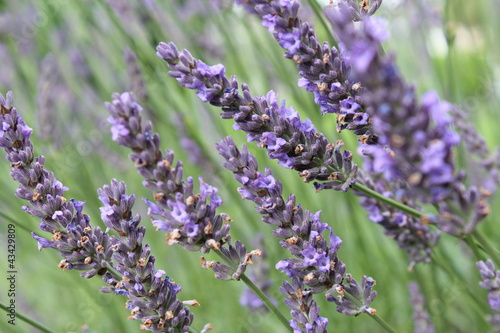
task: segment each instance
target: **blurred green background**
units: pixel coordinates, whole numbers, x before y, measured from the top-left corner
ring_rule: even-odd
[[[161,41],[172,41],[209,64],[224,63],[228,75],[237,75],[240,83],[247,82],[255,96],[273,89],[331,140],[344,139],[347,149],[356,151],[356,138],[349,132],[336,133],[334,115],[322,117],[310,94],[297,86],[298,75],[294,63],[282,57],[283,51],[257,19],[229,1],[190,0],[22,1],[0,0],[0,93],[14,91],[16,108],[34,132],[35,153],[46,156],[46,165],[70,190],[65,197],[86,201],[85,210],[94,225],[101,225],[96,189],[116,178],[127,183],[129,193],[151,199],[152,195],[144,189],[125,148],[111,141],[104,102],[110,101],[112,92],[132,91],[161,136],[163,149],[172,149],[184,163],[186,175],[203,178],[218,189],[225,203],[220,209],[232,217],[232,240],[241,239],[249,248],[257,234],[262,233],[274,284],[272,294],[281,301],[278,288],[284,276],[272,267],[287,255],[270,233],[271,227],[262,223],[251,202],[243,202],[236,190],[237,184],[223,167],[213,144],[230,134],[239,145],[246,142],[245,133],[232,130],[232,121],[219,119],[219,110],[199,102],[194,92],[179,87],[174,79],[167,76],[167,65],[155,56],[155,47]],[[258,156],[262,167],[270,166],[284,185],[284,194],[295,193],[303,207],[312,211],[322,210],[322,220],[329,223],[344,241],[339,255],[357,280],[366,274],[376,279],[378,296],[372,305],[380,316],[399,332],[413,331],[412,309],[409,302],[408,281],[418,280],[426,297],[426,305],[438,332],[486,332],[489,328],[484,316],[489,313],[485,291],[478,286],[479,278],[473,257],[458,239],[443,235],[435,252],[440,264],[419,265],[410,273],[405,253],[383,234],[383,229],[370,222],[353,193],[315,192],[312,184],[304,184],[294,171],[281,168],[252,143],[250,151]],[[392,38],[383,46],[387,52],[395,52],[400,69],[420,94],[429,89],[437,90],[442,97],[462,106],[492,148],[500,142],[498,99],[499,47],[500,16],[497,11],[500,1],[392,1],[386,0],[377,15],[386,19]],[[6,272],[5,242],[8,222],[17,225],[17,310],[60,332],[80,332],[84,326],[91,332],[136,332],[140,322],[128,320],[124,297],[100,293],[101,279],[82,279],[77,271],[62,271],[57,266],[60,256],[49,248],[39,252],[29,232],[38,230],[38,221],[19,209],[24,203],[13,195],[17,184],[9,177],[10,165],[5,159],[0,164],[0,272]],[[212,272],[199,267],[199,253],[190,253],[177,246],[166,247],[162,232],[155,232],[146,214],[146,205],[139,199],[135,209],[142,214],[158,269],[163,269],[184,289],[179,295],[180,300],[197,299],[202,307],[191,309],[195,315],[194,328],[200,330],[205,323],[212,322],[215,332],[283,332],[281,325],[272,315],[252,315],[238,303],[244,284],[214,280]],[[382,330],[369,316],[349,317],[336,313],[334,304],[317,295],[323,316],[330,318],[330,332],[377,332]],[[500,235],[496,219],[499,196],[492,201],[492,214],[479,227],[496,244]],[[328,40],[330,35],[320,24],[305,0],[301,16],[313,22],[321,40]],[[18,319],[14,331],[2,314],[0,332],[35,332]],[[205,157],[202,161],[190,159],[193,151],[184,151],[183,144],[189,139],[197,143]],[[465,168],[468,152],[463,149],[457,153]],[[0,301],[8,301],[1,282]],[[279,301],[279,308],[288,316],[288,309]]]

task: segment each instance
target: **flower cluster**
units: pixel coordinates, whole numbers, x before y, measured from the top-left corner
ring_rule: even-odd
[[[320,211],[314,214],[302,209],[301,205],[296,203],[295,195],[290,194],[286,201],[283,196],[281,183],[273,177],[271,170],[267,167],[264,173],[258,172],[258,164],[254,156],[248,152],[246,146],[240,151],[236,146],[231,137],[227,137],[216,145],[218,151],[225,159],[224,167],[233,172],[235,179],[243,186],[237,189],[244,199],[251,200],[257,204],[256,210],[263,215],[262,221],[276,227],[272,234],[281,240],[280,244],[295,257],[283,260],[277,263],[276,268],[286,273],[289,278],[296,279],[302,285],[308,288],[307,293],[316,294],[336,287],[341,289],[345,275],[345,265],[336,257],[342,240],[334,234],[332,228],[319,219]],[[370,313],[371,309],[367,307],[375,295],[357,313],[366,312]],[[329,297],[332,302],[344,297],[340,296],[339,298]],[[350,278],[349,282],[357,286],[356,281]],[[346,299],[345,301],[355,308],[357,306]],[[354,294],[354,298],[358,298],[359,294]]]
[[[498,252],[477,229],[477,225],[490,213],[488,201],[500,183],[500,148],[493,154],[462,110],[439,98],[436,92],[430,91],[420,96],[398,71],[393,55],[384,53],[382,45],[388,34],[383,21],[372,17],[383,0],[338,0],[327,5],[325,13],[333,28],[331,36],[339,41],[321,42],[312,24],[302,19],[299,0],[235,0],[250,13],[258,17],[297,68],[299,87],[311,92],[322,115],[335,114],[337,133],[352,131],[359,140],[357,153],[364,161],[362,170],[353,161],[355,153],[344,150],[342,140],[332,142],[308,119],[304,119],[272,90],[261,96],[253,96],[248,85],[239,83],[236,76],[227,77],[223,64],[209,65],[171,43],[159,43],[155,54],[169,66],[169,74],[181,86],[195,91],[199,99],[221,109],[221,118],[234,120],[233,129],[246,132],[247,140],[266,150],[268,157],[283,167],[294,171],[317,191],[332,189],[345,192],[351,188],[371,220],[381,226],[409,256],[410,270],[418,262],[431,263],[431,252],[443,232],[464,240],[479,261],[483,250],[492,259],[476,262],[493,316],[487,318],[495,331],[500,331],[500,271],[494,267],[500,263]],[[130,158],[153,199],[144,199],[153,227],[166,233],[166,245],[177,244],[190,251],[201,251],[201,267],[212,270],[216,279],[226,281],[243,281],[248,287],[239,302],[253,311],[268,308],[289,331],[296,333],[326,333],[329,319],[321,316],[318,294],[335,304],[337,312],[350,316],[369,314],[388,331],[395,331],[379,317],[371,305],[377,295],[374,278],[363,276],[359,282],[349,273],[339,255],[342,239],[335,234],[332,225],[320,217],[322,211],[312,212],[302,207],[294,194],[285,195],[282,184],[269,168],[259,169],[259,163],[246,146],[239,148],[230,136],[214,145],[224,160],[223,167],[231,172],[240,186],[237,191],[243,199],[252,201],[263,222],[271,226],[273,235],[288,254],[274,262],[274,267],[288,277],[279,287],[291,316],[285,318],[269,295],[273,284],[266,264],[246,274],[255,257],[266,257],[261,249],[250,250],[239,240],[233,242],[230,232],[231,217],[219,211],[223,203],[217,189],[200,178],[184,177],[183,162],[174,160],[174,151],[161,149],[160,135],[154,132],[152,122],[142,122],[142,109],[130,92],[112,94],[112,102],[106,103],[113,141],[131,150]],[[79,270],[84,278],[101,277],[106,284],[99,291],[127,297],[126,308],[142,330],[176,333],[191,332],[194,316],[187,305],[199,305],[196,300],[182,301],[177,298],[181,288],[157,266],[156,259],[146,241],[146,227],[141,224],[141,216],[133,212],[136,196],[127,194],[125,183],[114,180],[97,190],[104,229],[93,225],[84,210],[85,202],[64,197],[68,190],[45,166],[45,157],[35,155],[31,138],[32,132],[13,106],[13,94],[0,95],[0,148],[4,149],[11,168],[10,176],[19,184],[15,195],[29,203],[22,210],[40,220],[39,229],[51,236],[32,233],[39,250],[52,247],[63,257],[58,266],[63,270]],[[144,55],[130,37],[137,26],[150,19],[152,31],[141,31],[155,40],[160,27],[174,28],[175,20],[161,20],[159,6],[152,0],[138,6],[112,1],[108,5],[115,24],[124,24],[120,32],[125,33],[132,49],[124,48],[130,87],[140,99],[150,99],[142,72]],[[49,54],[42,64],[37,105],[41,108],[42,138],[49,139],[59,132],[53,113],[56,97],[53,85],[63,88],[55,58]],[[219,171],[201,145],[190,137],[183,118],[171,119],[177,130],[180,146],[190,154],[190,159],[215,174]],[[409,285],[415,332],[433,333],[435,329],[426,310],[424,296],[415,282]],[[227,53],[199,33],[176,28],[181,36],[192,35],[200,50],[215,54]],[[206,6],[193,7],[189,0],[183,5],[168,7],[193,23]],[[226,4],[211,0],[210,14],[215,18]],[[438,256],[432,264],[443,266],[445,274],[455,273]],[[472,156],[458,162],[456,152],[459,147]],[[92,75],[88,67],[82,73],[89,84]],[[77,64],[85,57],[77,53],[72,61]],[[221,261],[207,260],[208,254],[217,255]],[[315,12],[319,6],[315,0],[309,3]],[[467,176],[461,162],[473,173]],[[212,328],[208,323],[200,333]]]
[[[59,263],[59,267],[64,270],[71,269],[83,270],[82,277],[91,278],[97,274],[102,275],[106,272],[112,255],[109,236],[98,227],[91,228],[89,217],[82,212],[85,202],[65,199],[63,192],[69,189],[55,178],[54,174],[44,168],[45,160],[43,156],[35,157],[33,145],[30,139],[33,130],[28,127],[12,105],[13,99],[13,92],[7,92],[6,99],[0,94],[0,122],[2,126],[0,133],[0,145],[7,154],[7,159],[12,165],[11,177],[18,182],[19,186],[15,193],[16,196],[29,202],[30,206],[22,206],[23,210],[33,216],[40,218],[41,222],[38,226],[41,230],[52,234],[51,240],[47,240],[33,233],[33,238],[38,241],[39,249],[50,247],[59,250],[61,255],[64,259]]]
[[[308,23],[301,20],[298,15],[300,5],[298,1],[280,1],[258,0],[254,1],[243,1],[242,5],[250,12],[261,16],[263,26],[268,27],[280,45],[287,49],[284,56],[296,61],[300,76],[299,85],[314,93],[316,102],[323,112],[332,112],[337,114],[337,130],[349,129],[359,136],[365,161],[363,172],[358,172],[357,181],[370,189],[394,198],[394,193],[401,193],[402,189],[384,181],[373,179],[371,170],[375,169],[389,174],[392,169],[386,167],[392,162],[392,151],[377,144],[378,136],[372,125],[371,115],[367,113],[363,96],[363,85],[353,73],[350,62],[357,59],[350,56],[349,50],[343,50],[341,55],[335,47],[330,48],[326,41],[321,49],[314,30]],[[356,192],[361,198],[361,204],[369,213],[370,220],[384,227],[385,233],[397,241],[399,246],[410,254],[410,264],[430,260],[431,248],[437,243],[439,232],[433,232],[417,218],[407,215],[360,192]],[[363,20],[364,17],[374,14],[382,1],[363,1],[359,3],[350,0],[342,2],[345,7],[343,19],[350,22]],[[396,199],[405,201],[405,204],[416,207],[414,200],[405,197]],[[382,157],[374,162],[371,156],[375,151]],[[315,184],[318,190],[324,189],[322,184]]]
[[[287,306],[291,309],[292,320],[290,320],[290,325],[293,329],[295,333],[303,333],[315,332],[320,333],[327,332],[326,327],[329,319],[319,316],[319,307],[313,298],[313,294],[309,290],[304,288],[303,281],[299,278],[292,278],[292,283],[291,284],[285,280],[279,290],[287,297],[284,301]]]
[[[197,90],[197,96],[203,101],[222,108],[221,118],[235,120],[234,129],[246,131],[248,142],[256,141],[259,146],[267,148],[268,156],[272,159],[276,159],[281,166],[299,171],[302,178],[307,182],[314,180],[326,181],[320,184],[321,189],[328,188],[345,191],[355,182],[357,167],[352,161],[352,153],[348,151],[341,151],[342,142],[329,143],[325,136],[317,131],[309,119],[302,121],[296,111],[292,108],[287,108],[284,101],[279,103],[277,94],[271,91],[266,96],[252,97],[248,86],[243,83],[240,94],[238,80],[233,76],[230,81],[225,75],[225,69],[223,65],[208,66],[200,60],[196,59],[186,50],[179,52],[173,43],[160,43],[157,49],[157,56],[166,61],[172,70],[169,75],[176,78],[181,86]]]
[[[125,184],[113,180],[111,186],[105,186],[99,192],[100,198],[104,205],[101,209],[101,216],[107,227],[117,232],[117,237],[112,236],[98,227],[91,227],[89,216],[83,213],[84,202],[65,198],[63,192],[69,190],[44,168],[44,156],[35,157],[30,138],[32,131],[25,123],[12,105],[13,95],[10,91],[5,98],[0,93],[0,146],[7,152],[7,158],[12,167],[11,176],[20,184],[15,195],[29,202],[30,206],[24,206],[23,211],[42,220],[38,227],[43,231],[52,233],[51,241],[32,233],[40,248],[56,248],[63,258],[58,265],[63,270],[75,269],[85,271],[80,275],[88,279],[99,274],[110,287],[103,288],[102,292],[111,292],[128,297],[127,307],[132,313],[132,318],[142,321],[141,328],[155,332],[188,332],[194,316],[176,297],[181,288],[171,281],[164,271],[154,269],[154,256],[150,255],[149,245],[141,245],[146,229],[139,225],[140,215],[133,217],[131,210],[136,198],[125,194]]]
[[[345,274],[344,281],[341,285],[336,286],[335,290],[331,288],[326,294],[327,300],[335,302],[337,305],[337,311],[346,315],[352,315],[356,316],[365,312],[374,315],[377,311],[369,306],[378,293],[372,289],[375,285],[375,281],[370,277],[362,276],[361,286],[350,274]],[[363,305],[360,306],[353,303],[345,294],[347,293],[352,297],[353,297]],[[338,293],[341,295],[336,297],[334,292]]]
[[[158,133],[152,133],[152,122],[148,122],[143,128],[141,116],[142,108],[134,99],[130,93],[126,92],[121,94],[114,94],[112,103],[105,104],[111,115],[108,120],[112,125],[113,140],[117,141],[120,145],[130,148],[133,152],[130,156],[139,174],[146,179],[142,183],[153,192],[156,203],[145,200],[149,207],[148,213],[151,217],[153,225],[159,230],[166,231],[167,245],[179,244],[187,250],[194,251],[199,250],[203,253],[207,253],[213,249],[221,252],[236,268],[222,263],[203,260],[203,266],[213,270],[217,279],[224,280],[239,280],[249,264],[253,255],[261,255],[258,251],[247,252],[245,246],[239,241],[231,246],[229,232],[231,219],[227,214],[216,214],[217,208],[222,204],[222,200],[217,193],[217,189],[207,184],[200,178],[199,193],[194,193],[194,182],[192,176],[183,181],[183,164],[179,160],[173,168],[174,156],[173,151],[166,151],[164,155],[160,149],[160,137]]]
[[[136,103],[130,93],[113,94],[113,102],[105,104],[112,116],[108,118],[112,125],[113,140],[117,141],[120,145],[131,148],[133,152],[130,157],[134,163],[139,174],[146,179],[143,182],[144,186],[154,192],[155,203],[146,200],[149,207],[149,214],[158,217],[152,220],[157,229],[168,232],[167,237],[169,244],[179,244],[188,250],[200,250],[205,253],[212,249],[220,249],[221,245],[226,243],[230,226],[226,223],[228,218],[221,215],[216,215],[216,210],[222,203],[221,197],[216,194],[217,189],[200,180],[200,194],[193,193],[194,187],[194,180],[190,177],[183,181],[183,166],[181,160],[174,165],[174,155],[173,151],[166,151],[164,155],[160,149],[160,138],[158,134],[152,132],[152,125],[150,121],[143,127],[141,123],[141,115],[142,107]]]
[[[371,162],[364,165],[364,170],[376,174],[383,174],[384,179],[393,183],[404,181],[407,185],[396,188],[403,193],[402,197],[411,198],[423,203],[432,203],[438,205],[440,214],[433,222],[442,230],[453,235],[466,235],[473,231],[478,222],[486,216],[489,211],[486,198],[491,192],[482,191],[474,186],[467,188],[463,185],[464,173],[457,172],[453,159],[453,150],[460,142],[460,136],[452,129],[453,119],[450,114],[451,107],[449,103],[440,101],[435,92],[427,92],[418,103],[413,86],[409,86],[398,72],[392,56],[387,56],[381,53],[381,42],[387,37],[387,33],[380,21],[365,17],[358,30],[348,17],[349,8],[342,2],[337,10],[329,10],[327,14],[346,50],[355,76],[363,85],[363,102],[373,121],[373,127],[379,138],[377,145],[361,145],[360,150]],[[452,208],[458,204],[460,211]]]
[[[419,218],[405,213],[374,198],[367,196],[361,194],[360,204],[368,213],[368,218],[373,222],[383,227],[385,235],[397,242],[397,245],[409,255],[409,270],[417,263],[423,262],[427,263],[431,261],[432,248],[438,243],[440,236],[440,231],[431,230],[426,220],[433,217]],[[418,207],[415,201],[398,195],[402,193],[398,189],[398,183],[393,183],[389,184],[383,180],[379,179],[374,179],[370,174],[363,171],[358,174],[359,178],[363,184],[370,189],[382,194],[385,197],[400,201],[406,205],[412,207]]]

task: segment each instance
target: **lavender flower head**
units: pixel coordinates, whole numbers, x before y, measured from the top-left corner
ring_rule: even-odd
[[[203,253],[207,253],[213,249],[219,251],[232,263],[233,267],[218,262],[206,261],[202,256],[202,266],[213,270],[217,279],[224,280],[239,280],[254,255],[260,256],[260,251],[254,250],[247,253],[245,245],[238,241],[232,246],[229,232],[231,218],[226,214],[217,214],[216,210],[223,203],[215,188],[209,185],[199,178],[200,185],[198,194],[194,192],[194,182],[192,176],[183,181],[183,169],[180,160],[173,168],[174,153],[167,150],[164,157],[160,150],[160,138],[158,133],[153,133],[151,122],[142,127],[141,115],[142,107],[136,103],[130,93],[113,94],[113,102],[105,104],[112,116],[108,119],[112,124],[111,132],[115,141],[124,146],[131,148],[133,152],[130,156],[136,167],[139,174],[145,178],[142,184],[153,192],[156,203],[145,200],[149,207],[148,213],[152,219],[152,223],[159,230],[166,231],[167,245],[179,244],[188,250],[199,250]]]
[[[180,85],[189,89],[194,89],[201,100],[222,108],[221,118],[235,120],[234,128],[246,132],[248,142],[254,141],[260,146],[266,148],[269,158],[277,160],[280,165],[299,171],[302,178],[307,182],[315,180],[324,181],[320,186],[321,189],[329,188],[345,191],[354,183],[357,167],[352,161],[352,154],[348,151],[341,151],[342,142],[329,143],[324,135],[316,131],[310,120],[302,121],[295,110],[286,107],[284,101],[280,103],[276,94],[272,91],[265,96],[253,97],[247,85],[242,84],[240,94],[238,80],[233,76],[230,81],[225,75],[225,68],[221,65],[209,66],[194,57],[186,50],[179,52],[173,43],[161,43],[157,48],[157,56],[166,61],[172,70],[169,74],[178,80]]]
[[[160,138],[158,134],[152,132],[152,126],[149,122],[142,128],[140,113],[142,109],[129,93],[113,94],[113,102],[105,104],[112,116],[107,119],[112,125],[111,132],[115,141],[124,146],[131,148],[133,152],[130,156],[140,175],[146,178],[143,182],[144,186],[153,191],[156,203],[145,200],[149,207],[148,215],[155,216],[153,223],[157,229],[168,232],[167,237],[168,244],[179,244],[189,250],[200,250],[205,253],[212,248],[219,249],[222,244],[226,243],[230,226],[227,223],[226,216],[216,215],[216,209],[222,204],[222,200],[217,194],[217,189],[205,183],[200,179],[200,193],[194,193],[194,181],[190,176],[183,182],[183,165],[179,160],[173,168],[174,152],[166,151],[165,155],[159,150]]]
[[[101,218],[107,227],[117,232],[117,236],[112,238],[113,259],[116,261],[115,268],[122,276],[120,281],[109,275],[107,281],[110,287],[101,288],[101,291],[125,295],[129,298],[126,308],[131,311],[131,318],[142,321],[141,329],[157,332],[188,332],[194,317],[187,307],[176,296],[181,290],[180,286],[172,282],[168,276],[164,276],[165,271],[155,269],[155,257],[151,255],[150,246],[141,244],[146,233],[145,227],[139,225],[141,219],[140,215],[133,216],[132,209],[136,199],[134,195],[129,196],[125,193],[126,185],[113,179],[110,186],[106,185],[98,190],[99,198],[104,205],[100,208],[101,212]]]
[[[483,281],[479,283],[482,288],[486,289],[489,293],[488,298],[488,302],[493,312],[500,312],[500,271],[495,269],[494,265],[492,261],[488,259],[487,261],[480,261],[476,264],[478,268]]]
[[[69,189],[55,178],[54,174],[44,168],[45,160],[43,156],[34,157],[33,143],[29,140],[32,132],[12,105],[13,101],[13,92],[8,92],[5,99],[0,93],[0,145],[7,153],[6,158],[12,165],[11,177],[20,184],[15,193],[17,197],[28,201],[30,205],[22,207],[25,212],[40,219],[39,229],[52,234],[51,241],[32,233],[33,238],[37,240],[39,249],[50,247],[59,250],[61,255],[64,259],[58,265],[63,270],[74,269],[86,271],[80,274],[86,278],[91,278],[97,274],[102,275],[107,271],[112,252],[110,248],[109,236],[98,227],[92,228],[89,217],[82,212],[84,203],[73,199],[67,200],[64,196],[63,192]]]
[[[240,151],[234,143],[230,136],[215,145],[218,151],[226,160],[224,167],[233,172],[235,179],[243,185],[238,190],[244,199],[251,200],[257,204],[256,210],[263,215],[262,221],[276,227],[272,234],[283,241],[279,243],[295,257],[283,260],[276,264],[276,268],[282,270],[288,277],[307,288],[307,293],[315,294],[328,290],[330,302],[338,299],[331,293],[338,289],[343,290],[343,281],[345,274],[345,264],[336,256],[342,240],[334,234],[332,228],[320,220],[320,212],[313,214],[296,204],[295,195],[289,195],[287,201],[283,198],[281,183],[273,177],[271,170],[267,167],[264,173],[259,172],[257,162],[254,156],[248,152],[246,146]],[[356,292],[354,297],[364,302],[360,309],[353,303],[345,299],[346,304],[354,309],[358,309],[357,313],[366,312],[370,313],[368,306],[376,295],[371,293],[365,297],[361,294]],[[356,291],[357,282],[353,279],[348,279],[352,286],[344,287],[352,291]],[[363,288],[370,291],[374,284],[364,283]]]
[[[479,272],[483,281],[479,283],[480,286],[488,291],[488,302],[492,311],[495,313],[487,318],[488,319],[493,328],[493,331],[496,332],[500,331],[500,271],[495,269],[493,262],[489,259],[486,261],[480,261],[476,264],[479,270]]]
[[[362,148],[370,151],[364,152],[373,158],[372,170],[376,172],[383,172],[388,180],[405,177],[411,184],[430,189],[434,203],[446,197],[446,186],[454,179],[451,149],[459,143],[459,136],[451,129],[452,119],[447,113],[450,109],[449,103],[440,102],[436,94],[431,91],[422,98],[421,106],[417,104],[414,89],[406,84],[398,73],[392,58],[379,56],[380,43],[388,36],[380,20],[365,19],[361,31],[356,30],[352,24],[346,17],[347,8],[340,3],[340,12],[330,11],[330,17],[336,28],[338,34],[349,53],[349,59],[356,74],[365,88],[364,99],[368,113],[372,114],[374,128],[379,135],[379,146]],[[384,150],[384,146],[388,146],[391,150]]]
[[[298,85],[314,94],[314,100],[320,107],[322,113],[337,113],[337,132],[345,129],[352,130],[358,135],[363,142],[371,143],[376,142],[377,138],[371,129],[369,115],[365,112],[361,97],[361,84],[352,78],[350,65],[343,54],[336,47],[332,47],[326,42],[320,43],[313,28],[308,22],[304,22],[299,16],[300,2],[288,0],[284,1],[258,1],[236,1],[241,4],[251,13],[256,14],[262,19],[262,25],[267,28],[279,44],[286,50],[283,56],[296,62],[300,77]],[[352,20],[359,20],[365,16],[374,14],[380,5],[381,1],[364,1],[357,3],[350,1],[350,16]]]

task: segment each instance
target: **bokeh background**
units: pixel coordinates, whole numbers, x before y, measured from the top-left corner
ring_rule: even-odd
[[[87,202],[85,209],[93,224],[102,226],[96,189],[116,178],[127,183],[129,193],[151,199],[151,193],[144,189],[125,148],[111,141],[104,102],[110,101],[112,92],[132,91],[161,136],[163,149],[172,149],[184,163],[186,175],[198,177],[217,187],[224,203],[221,209],[232,217],[232,240],[239,239],[250,247],[260,232],[264,245],[259,245],[267,254],[272,290],[283,313],[289,315],[278,289],[285,276],[272,267],[287,254],[270,234],[271,227],[262,223],[251,202],[244,202],[236,191],[237,185],[230,173],[223,168],[213,144],[230,134],[239,145],[246,142],[245,133],[232,130],[232,121],[219,119],[219,110],[199,101],[193,92],[179,87],[174,79],[167,76],[167,65],[155,56],[155,47],[161,41],[172,41],[181,49],[186,48],[208,64],[224,63],[228,75],[237,75],[240,82],[248,83],[254,95],[265,94],[272,88],[304,117],[308,117],[331,141],[343,139],[348,150],[356,151],[356,139],[351,132],[336,133],[334,115],[322,116],[311,95],[297,86],[298,75],[294,63],[282,57],[283,51],[259,21],[228,0],[144,0],[48,1],[0,0],[0,93],[14,91],[16,108],[34,132],[35,153],[46,156],[46,165],[70,190],[66,196]],[[366,274],[377,281],[378,296],[372,305],[380,316],[400,332],[413,332],[413,322],[408,283],[418,280],[426,297],[426,308],[439,332],[486,332],[489,328],[484,315],[489,313],[485,290],[478,287],[479,277],[473,257],[459,240],[443,234],[434,254],[435,263],[417,266],[409,272],[406,255],[392,240],[383,235],[383,229],[369,221],[354,193],[316,192],[311,184],[303,183],[294,171],[281,168],[251,142],[250,151],[259,157],[260,165],[271,167],[284,186],[284,193],[295,193],[303,207],[313,211],[322,210],[322,220],[329,223],[343,240],[340,257],[357,280]],[[419,94],[431,89],[464,109],[492,149],[500,143],[499,119],[500,21],[500,0],[478,1],[385,0],[377,15],[386,19],[391,36],[384,46],[386,52],[395,52],[400,69],[408,81],[414,83]],[[79,277],[79,271],[62,271],[57,266],[60,258],[56,251],[46,249],[40,252],[30,233],[38,230],[38,221],[24,213],[20,207],[26,204],[14,196],[16,185],[9,175],[9,163],[2,156],[0,163],[0,271],[6,272],[5,242],[8,222],[17,226],[17,310],[43,323],[57,332],[137,332],[140,322],[126,319],[129,314],[124,308],[126,298],[98,292],[103,283],[98,277],[89,280]],[[200,267],[200,254],[174,246],[166,247],[163,232],[155,232],[146,213],[146,205],[138,199],[136,207],[148,229],[146,239],[157,259],[156,264],[184,289],[179,295],[180,300],[197,299],[202,306],[194,309],[196,330],[211,322],[215,332],[282,332],[281,324],[270,314],[253,314],[238,304],[244,283],[217,281],[211,272]],[[348,317],[335,312],[335,305],[317,296],[323,315],[330,319],[330,330],[338,332],[382,332],[370,316]],[[498,245],[498,196],[492,200],[492,213],[479,227]],[[332,42],[330,33],[318,20],[307,1],[303,1],[302,16],[313,23],[321,39]],[[2,315],[0,332],[35,332],[33,328],[18,320],[15,327],[8,325]],[[474,177],[474,166],[466,149],[458,149],[458,162]],[[0,301],[7,301],[4,276],[0,274]]]

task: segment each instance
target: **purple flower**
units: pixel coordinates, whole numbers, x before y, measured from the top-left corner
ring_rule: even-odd
[[[300,253],[304,256],[304,260],[302,261],[305,266],[318,266],[319,272],[328,272],[330,269],[330,259],[311,245],[310,245],[302,251]]]
[[[117,140],[119,137],[128,135],[129,133],[128,129],[123,125],[118,123],[111,123],[113,124],[111,128],[112,138],[112,140],[117,141]]]
[[[113,258],[117,263],[114,268],[123,275],[122,281],[118,281],[108,276],[108,287],[102,288],[103,292],[111,292],[121,295],[126,295],[129,299],[127,307],[131,312],[133,318],[142,321],[149,330],[171,329],[184,332],[188,331],[193,319],[193,313],[176,298],[176,294],[180,291],[180,287],[172,282],[163,270],[156,270],[154,266],[155,258],[150,252],[149,244],[141,244],[146,232],[145,227],[140,225],[140,215],[132,215],[132,208],[135,201],[135,196],[129,196],[125,194],[126,187],[124,183],[120,183],[113,179],[110,186],[106,185],[98,191],[100,199],[104,205],[102,211],[112,211],[112,214],[108,214],[102,219],[107,227],[117,232],[117,236],[113,237]]]
[[[213,270],[217,279],[226,280],[239,280],[253,255],[260,255],[256,251],[246,252],[246,247],[238,240],[233,246],[230,241],[230,217],[225,214],[217,214],[216,210],[222,203],[222,199],[217,193],[217,189],[209,185],[199,178],[199,193],[194,193],[194,182],[192,176],[183,181],[183,167],[180,161],[173,167],[174,153],[168,150],[164,155],[160,150],[160,138],[158,133],[152,133],[152,123],[148,123],[143,127],[140,113],[142,109],[129,93],[113,94],[113,102],[105,104],[112,116],[111,123],[121,123],[128,129],[128,133],[118,138],[117,142],[124,146],[131,148],[133,152],[130,156],[140,174],[145,178],[142,184],[153,192],[155,203],[145,200],[149,207],[148,212],[152,220],[153,225],[159,230],[167,231],[167,245],[179,244],[189,251],[199,250],[203,253],[207,253],[211,250],[217,250],[238,268],[234,269],[223,263],[208,262],[203,258],[203,266]],[[223,75],[224,71],[220,68],[212,70],[203,65],[199,67],[199,75],[208,75],[218,80],[219,74]]]
[[[360,286],[358,283],[350,274],[346,274],[345,279],[345,283],[329,290],[326,295],[327,299],[336,303],[337,305],[337,311],[346,315],[351,315],[356,316],[362,313],[375,314],[377,311],[369,306],[378,293],[372,289],[375,285],[375,280],[369,277],[363,276]],[[361,306],[356,305],[346,297],[344,295],[345,291],[362,303]],[[338,296],[334,295],[338,292]]]
[[[181,193],[176,193],[176,201],[169,201],[169,204],[171,208],[171,216],[180,224],[185,224],[191,222],[191,218],[189,213],[186,210],[186,205],[184,201],[183,197]]]
[[[328,324],[328,319],[318,315],[320,310],[313,298],[313,294],[303,285],[301,279],[293,278],[291,284],[285,280],[279,290],[287,297],[284,301],[287,306],[291,309],[292,320],[290,321],[290,325],[293,329],[295,333],[327,333],[326,328]]]
[[[221,197],[216,194],[217,189],[207,184],[200,178],[200,190],[198,194],[194,193],[193,179],[189,177],[183,182],[183,168],[180,160],[173,169],[174,152],[168,151],[164,155],[160,150],[160,138],[158,134],[152,132],[152,124],[148,123],[143,127],[141,117],[142,107],[138,105],[129,93],[113,94],[113,102],[105,104],[111,114],[110,122],[122,124],[126,130],[116,140],[119,144],[131,148],[134,152],[129,156],[134,162],[139,173],[145,178],[144,185],[154,193],[155,203],[145,200],[149,207],[148,212],[156,229],[167,231],[168,244],[179,244],[189,250],[195,250],[199,249],[203,252],[207,252],[212,248],[218,249],[222,244],[226,243],[229,230],[229,226],[223,217],[216,214],[216,210],[222,203]],[[217,76],[217,71],[209,70],[205,65],[200,67],[202,72]]]
[[[278,37],[278,41],[280,45],[281,46],[287,50],[288,50],[289,55],[292,56],[296,54],[296,53],[299,49],[301,45],[301,39],[300,41],[301,33],[299,29],[293,29],[292,32],[279,32],[277,33]]]

